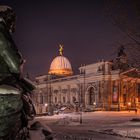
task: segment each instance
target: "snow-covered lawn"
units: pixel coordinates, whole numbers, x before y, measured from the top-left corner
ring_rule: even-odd
[[[104,133],[106,134],[122,136],[122,137],[139,138],[140,140],[140,122],[135,122],[129,121],[134,118],[139,118],[140,120],[140,113],[139,111],[136,115],[134,111],[129,112],[127,111],[116,112],[110,111],[99,111],[97,112],[87,112],[82,113],[82,124],[80,124],[80,113],[61,114],[58,115],[48,116],[37,117],[36,119],[47,125],[48,125],[53,129],[55,129],[55,126],[61,126],[61,128],[65,126],[66,130],[67,128],[67,127],[72,130],[91,131],[96,131],[100,133]],[[72,126],[74,127],[69,127]]]

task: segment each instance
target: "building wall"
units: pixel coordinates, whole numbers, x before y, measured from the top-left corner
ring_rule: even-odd
[[[134,82],[133,86],[131,86],[132,82],[133,81],[125,82],[120,78],[119,70],[112,70],[111,72],[111,66],[110,62],[100,62],[98,63],[85,66],[79,68],[81,74],[77,75],[60,78],[55,78],[50,80],[50,75],[47,75],[36,77],[36,86],[37,88],[34,93],[35,97],[35,104],[37,112],[37,113],[46,112],[48,107],[50,106],[50,103],[53,107],[53,109],[59,108],[63,106],[67,106],[75,108],[76,105],[80,106],[82,105],[84,109],[91,109],[114,110],[118,110],[123,109],[128,107],[127,103],[130,102],[134,105],[134,100],[136,100],[137,94],[137,82]],[[124,85],[125,83],[125,87],[124,89]]]

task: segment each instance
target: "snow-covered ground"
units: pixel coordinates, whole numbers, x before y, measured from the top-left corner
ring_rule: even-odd
[[[98,112],[82,113],[82,123],[81,125],[80,120],[81,115],[80,113],[60,114],[59,115],[47,116],[37,117],[36,120],[38,120],[42,122],[44,124],[49,126],[56,132],[60,129],[64,129],[63,131],[65,132],[74,130],[76,134],[76,130],[80,132],[91,132],[95,131],[99,133],[112,135],[119,136],[123,137],[130,138],[140,139],[140,121],[135,121],[137,122],[129,121],[133,119],[133,118],[137,118],[140,119],[140,113],[139,111],[136,115],[134,111],[129,112],[127,111],[116,112],[110,111],[98,111]]]

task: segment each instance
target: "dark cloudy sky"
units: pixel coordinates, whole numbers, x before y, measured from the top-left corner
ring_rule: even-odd
[[[78,71],[78,67],[82,64],[88,64],[96,62],[102,59],[107,60],[111,58],[114,51],[114,45],[117,41],[121,39],[123,35],[119,29],[112,24],[110,19],[106,16],[106,5],[104,0],[49,0],[8,0],[1,0],[0,3],[3,4],[7,4],[12,7],[16,12],[17,16],[16,27],[16,31],[14,34],[14,39],[19,49],[23,55],[26,60],[24,71],[29,73],[31,77],[35,77],[37,75],[47,74],[51,63],[52,59],[59,54],[58,51],[59,47],[58,46],[61,42],[64,46],[64,54],[70,61],[72,65],[74,72],[77,73]]]

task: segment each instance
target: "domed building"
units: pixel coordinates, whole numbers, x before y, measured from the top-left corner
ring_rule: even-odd
[[[49,72],[50,76],[52,74],[53,75],[60,76],[64,77],[62,76],[71,76],[73,73],[72,68],[70,62],[67,58],[63,56],[63,48],[61,44],[60,46],[60,50],[59,48],[60,55],[54,58],[51,64]]]
[[[70,62],[63,54],[63,47],[61,44],[59,49],[60,55],[54,58],[50,66],[48,74],[35,77],[36,88],[33,99],[35,104],[36,111],[40,114],[41,113],[52,112],[63,107],[70,108],[76,110],[82,106],[84,111],[89,110],[127,110],[128,107],[140,109],[140,72],[136,69],[128,66],[126,70],[120,67],[114,67],[114,65],[117,66],[116,61],[99,61],[99,62],[79,67],[79,74],[75,75],[71,75],[73,74],[72,68]],[[123,52],[122,55],[118,55],[116,59],[121,60]]]

